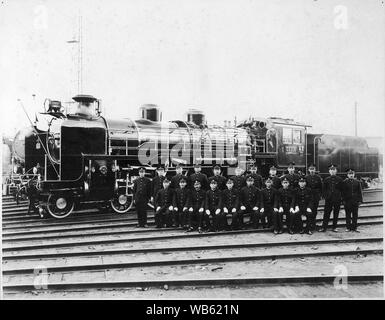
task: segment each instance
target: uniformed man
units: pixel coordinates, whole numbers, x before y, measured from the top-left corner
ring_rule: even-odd
[[[173,211],[173,200],[174,190],[170,186],[171,181],[166,177],[163,182],[163,188],[159,189],[155,197],[155,202],[154,200],[156,210],[155,213],[155,222],[157,228],[166,227],[172,227],[172,219],[171,214]]]
[[[294,220],[294,225],[298,227],[301,234],[305,232],[311,235],[312,231],[309,229],[312,224],[312,219],[314,219],[312,210],[313,204],[313,199],[312,192],[310,188],[306,187],[306,180],[304,176],[299,179],[299,188],[296,189],[295,197]],[[302,216],[306,216],[305,230],[303,227]]]
[[[271,166],[269,170],[269,177],[272,182],[272,187],[276,189],[277,191],[281,186],[281,181],[279,177],[277,175],[277,170],[275,166]]]
[[[265,228],[269,227],[269,229],[272,225],[273,212],[279,210],[276,208],[274,208],[276,193],[276,189],[272,187],[272,180],[268,177],[265,182],[265,188],[262,189],[261,194],[261,207],[260,212],[262,220],[263,226]],[[266,217],[268,222],[266,225]]]
[[[217,187],[217,180],[211,180],[210,185],[210,189],[206,193],[205,213],[204,219],[206,223],[206,227],[207,225],[211,231],[219,231],[222,216],[220,216],[221,212],[222,198],[222,192]],[[210,224],[210,218],[209,220],[210,214],[213,221],[213,225]]]
[[[261,190],[255,186],[253,177],[249,176],[246,181],[247,185],[241,189],[240,198],[240,207],[242,214],[250,213],[250,223],[252,227],[256,229],[259,227],[259,223],[261,219],[260,212],[259,214],[259,209],[261,206]]]
[[[137,227],[148,227],[147,222],[147,205],[151,197],[151,180],[145,176],[145,168],[140,166],[139,171],[139,177],[134,181],[133,192],[134,197],[134,201],[136,208],[138,220],[138,224]]]
[[[358,232],[357,227],[358,212],[359,206],[363,201],[362,189],[361,184],[359,180],[355,178],[355,174],[354,169],[350,168],[347,171],[347,177],[343,183],[343,197],[346,219],[346,230],[347,232],[351,231]]]
[[[194,167],[194,173],[190,175],[190,179],[191,183],[193,183],[197,180],[199,180],[201,183],[201,187],[203,190],[207,190],[209,186],[208,179],[206,175],[207,174],[201,173],[201,165],[199,164],[195,164]]]
[[[330,217],[331,212],[333,209],[333,231],[338,233],[337,227],[338,219],[341,203],[342,194],[343,188],[343,179],[337,175],[337,167],[332,164],[328,166],[329,170],[329,176],[324,179],[323,186],[323,195],[325,202],[323,221],[322,228],[319,230],[324,233],[327,229]]]
[[[263,181],[262,176],[257,173],[257,166],[253,164],[252,164],[250,168],[250,173],[246,176],[246,180],[250,177],[252,177],[254,182],[254,186],[258,188],[258,189],[262,189],[263,185]]]
[[[295,164],[296,163],[292,162],[288,165],[288,167],[287,169],[288,173],[282,176],[281,181],[285,178],[288,179],[289,183],[289,187],[292,189],[294,189],[298,188],[298,182],[300,177],[299,175],[295,173]]]
[[[185,229],[189,229],[188,220],[188,210],[190,206],[190,200],[191,194],[190,192],[191,190],[187,188],[187,182],[185,178],[181,177],[179,180],[179,188],[175,189],[173,202],[174,214],[174,222],[177,227],[182,227]]]
[[[232,177],[234,184],[233,188],[239,192],[237,193],[239,193],[241,189],[245,186],[246,186],[246,178],[241,174],[243,174],[243,170],[241,167],[237,167],[235,170],[235,176]]]
[[[189,231],[193,231],[194,230],[193,223],[194,219],[196,222],[197,220],[198,232],[202,233],[202,227],[204,212],[205,205],[206,193],[205,191],[201,189],[201,183],[198,179],[194,183],[194,188],[191,193],[191,199],[188,218],[188,225],[190,226]]]
[[[37,167],[34,167],[32,171],[33,172],[33,176],[29,180],[26,187],[27,194],[29,201],[28,215],[32,210],[32,214],[38,211],[36,205],[36,204],[38,197],[38,183],[40,179],[40,174]],[[19,203],[19,199],[17,197],[17,204]]]
[[[213,178],[214,179],[217,181],[218,185],[218,189],[223,190],[227,189],[226,188],[226,179],[225,177],[221,175],[221,169],[220,165],[215,165],[213,168],[213,177],[212,175],[209,179],[209,184]]]
[[[154,202],[155,197],[158,191],[163,188],[163,181],[164,181],[166,177],[166,173],[165,168],[163,165],[159,165],[157,168],[156,173],[157,171],[157,176],[153,178],[152,183],[152,195],[151,202]]]
[[[176,169],[176,175],[171,178],[171,183],[170,187],[174,189],[174,190],[178,188],[179,188],[179,183],[182,178],[185,179],[188,188],[190,187],[189,182],[189,180],[187,176],[183,175],[183,167],[181,164],[177,164]]]
[[[282,233],[283,225],[283,217],[285,214],[286,223],[289,233],[293,234],[294,211],[295,201],[295,190],[291,189],[289,180],[285,177],[282,181],[282,186],[277,192],[277,196],[275,200],[275,208],[278,208],[278,213],[276,210],[273,214],[277,217],[273,220],[274,228],[278,233]]]
[[[243,214],[239,209],[239,192],[234,187],[234,182],[232,178],[229,178],[226,183],[227,189],[222,191],[222,206],[223,218],[221,224],[222,229],[227,226],[227,214],[231,214],[232,220],[231,226],[232,230],[237,230],[244,227]]]
[[[309,173],[306,177],[306,186],[310,188],[312,190],[313,202],[313,207],[311,208],[313,215],[314,219],[312,219],[312,225],[310,225],[310,230],[313,231],[315,230],[315,223],[318,211],[319,202],[321,198],[323,188],[323,184],[322,179],[317,173],[316,175],[316,168],[314,164],[311,164],[308,169]]]

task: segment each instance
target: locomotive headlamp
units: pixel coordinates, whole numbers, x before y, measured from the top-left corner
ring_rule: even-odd
[[[107,168],[104,164],[103,166],[101,166],[99,170],[100,170],[100,171],[103,175],[107,174]]]

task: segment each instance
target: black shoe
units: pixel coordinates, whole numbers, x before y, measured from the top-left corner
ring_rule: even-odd
[[[284,232],[281,230],[279,230],[278,233],[281,234]]]
[[[162,227],[159,225],[156,226],[157,230],[158,229]]]
[[[332,229],[332,231],[337,233],[338,231],[338,229],[336,227]]]
[[[292,234],[290,235],[294,234],[294,231],[293,230],[289,230],[289,234]]]
[[[319,232],[326,232],[326,228],[323,228],[323,227],[319,229]]]
[[[142,226],[138,224],[137,223],[136,228],[140,228]]]
[[[304,230],[302,230],[304,229],[300,230],[299,234],[300,232],[300,234],[304,234]]]
[[[275,235],[279,233],[277,232],[279,231],[275,230],[273,232]]]
[[[311,230],[309,230],[308,229],[307,234],[312,235],[313,234]]]
[[[200,227],[198,227],[198,232],[201,233],[202,233],[202,228]]]
[[[150,227],[146,224],[142,227],[146,228]]]
[[[360,233],[360,231],[356,229],[354,229],[351,231],[358,233]]]
[[[345,231],[347,232],[354,231],[348,228],[346,228]]]

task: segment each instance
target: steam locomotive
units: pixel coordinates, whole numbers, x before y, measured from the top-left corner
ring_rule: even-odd
[[[296,168],[305,172],[309,162],[315,163],[321,172],[327,172],[326,166],[331,162],[338,164],[341,170],[350,166],[358,167],[358,174],[374,177],[378,175],[379,150],[370,148],[363,138],[323,135],[311,135],[307,133],[308,125],[296,122],[290,119],[270,118],[264,119],[250,118],[234,126],[206,125],[204,114],[197,110],[188,110],[186,121],[178,120],[162,122],[160,109],[155,105],[145,105],[140,108],[142,118],[138,120],[126,119],[114,120],[104,118],[101,114],[99,100],[89,95],[77,95],[72,99],[77,103],[75,112],[65,113],[60,101],[49,101],[49,108],[43,113],[48,119],[48,129],[42,130],[36,125],[25,134],[14,140],[20,153],[24,153],[26,169],[36,166],[43,168],[38,182],[39,190],[38,208],[41,216],[49,215],[58,219],[68,217],[77,206],[109,203],[116,213],[127,213],[133,205],[131,187],[138,168],[145,165],[152,173],[158,164],[164,164],[171,172],[177,163],[182,163],[188,171],[198,162],[202,164],[203,171],[208,171],[215,164],[221,164],[225,174],[231,174],[231,170],[238,165],[246,170],[250,164],[255,163],[259,168],[262,174],[266,176],[271,165],[276,165],[279,171],[283,171],[289,162],[296,162]]]

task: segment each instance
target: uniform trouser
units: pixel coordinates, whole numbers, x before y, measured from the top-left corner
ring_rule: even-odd
[[[226,213],[225,213],[221,210],[217,215],[215,212],[215,211],[211,213],[213,221],[213,229],[216,230],[222,230],[227,226],[227,222]]]
[[[155,222],[157,227],[162,227],[163,225],[167,225],[169,228],[172,224],[172,219],[168,207],[164,208],[162,208],[155,212]]]
[[[193,211],[188,211],[187,216],[187,222],[188,226],[192,227],[195,226],[202,227],[202,223],[204,211],[203,212],[199,212],[199,209],[201,208],[193,208]],[[194,223],[195,222],[197,223]]]
[[[273,215],[274,209],[273,211],[273,206],[265,206],[264,208],[264,212],[259,214],[261,214],[261,220],[264,227],[266,227],[266,217],[267,219],[267,226],[270,227],[273,225]]]
[[[205,224],[206,228],[212,229],[211,228],[210,217],[211,216],[206,214],[205,210],[201,213],[198,212],[198,227],[200,227],[202,228]]]
[[[306,232],[311,230],[312,223],[313,217],[313,212],[307,212],[307,207],[300,207],[299,214],[299,220],[300,218],[299,224],[300,230],[305,230]],[[302,216],[306,216],[305,227],[303,225]]]
[[[273,227],[275,231],[279,231],[282,230],[283,226],[283,221],[282,223],[283,217],[283,212],[274,211],[273,209],[272,214],[272,219]]]
[[[178,206],[178,211],[174,211],[173,214],[173,220],[176,226],[180,225],[183,226],[187,225],[188,221],[188,211],[183,211],[183,207],[179,208]]]
[[[357,229],[358,209],[359,207],[357,202],[347,201],[346,201],[344,205],[346,218],[346,228],[350,230],[355,230]]]
[[[144,226],[146,223],[147,225],[147,201],[145,200],[140,200],[135,202],[139,226]]]
[[[312,214],[309,221],[310,225],[310,227],[309,225],[311,231],[314,231],[316,226],[316,218],[318,213],[319,199],[319,198],[314,197],[314,199],[311,207],[312,213]]]
[[[324,214],[323,219],[323,223],[322,225],[325,230],[328,226],[331,212],[333,209],[333,228],[335,228],[337,227],[338,219],[341,203],[342,202],[338,201],[326,200],[325,203]]]
[[[232,212],[232,208],[230,211],[229,209],[229,213],[231,213],[232,217],[231,227],[236,228],[243,227],[244,223],[244,216],[242,211],[238,210],[237,210],[234,212]],[[226,221],[227,223],[227,219],[225,219]],[[225,216],[226,218],[226,213]]]
[[[250,216],[250,224],[251,224],[253,228],[258,228],[260,222],[262,223],[261,215],[258,210],[253,210],[253,207],[247,206],[246,205],[246,209],[243,211],[241,212],[244,214],[249,214]]]

